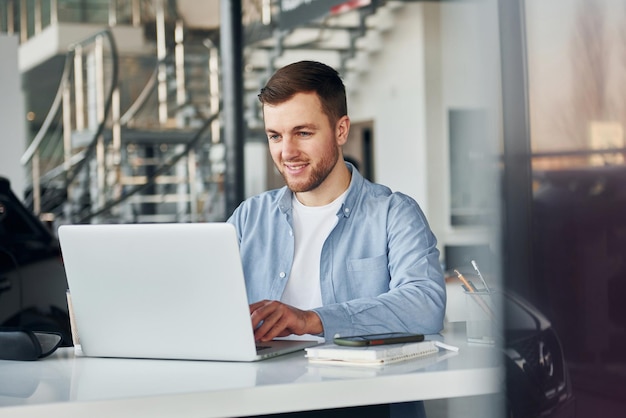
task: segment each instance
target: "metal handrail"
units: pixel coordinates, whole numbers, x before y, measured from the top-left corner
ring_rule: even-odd
[[[63,211],[72,217],[71,222],[81,218],[80,222],[111,210],[155,182],[158,177],[169,170],[184,157],[192,154],[200,141],[207,137],[207,131],[218,119],[219,109],[212,108],[213,115],[208,118],[196,106],[194,119],[203,125],[188,142],[184,150],[158,167],[145,183],[133,188],[111,186],[110,168],[116,169],[115,175],[120,176],[120,162],[121,126],[129,126],[135,121],[140,122],[141,114],[154,94],[164,66],[171,65],[174,51],[168,51],[161,57],[140,93],[120,116],[119,107],[119,87],[120,62],[116,44],[110,29],[106,29],[68,47],[60,82],[52,103],[39,130],[20,159],[21,165],[29,165],[32,175],[32,205],[37,213],[50,206],[46,196],[46,190],[66,191],[67,198],[76,197],[70,213]],[[81,65],[87,54],[95,54],[96,62],[97,104],[86,109],[81,100],[84,87],[80,80],[84,70]],[[87,192],[88,182],[97,181],[97,196],[92,207],[84,207],[80,196],[94,197]],[[193,103],[192,99],[179,94],[175,109],[185,109],[185,115],[189,115],[186,107]],[[86,172],[95,158],[97,165],[96,178]],[[81,132],[81,150],[75,148],[76,138],[73,134],[76,130]],[[91,115],[89,129],[84,129],[84,115]],[[105,133],[111,122],[113,124],[111,141]],[[105,153],[111,150],[116,154],[107,159]],[[55,212],[60,208],[54,203]]]
[[[117,51],[113,37],[109,29],[97,33],[82,41],[74,44],[69,47],[65,62],[64,68],[56,95],[45,119],[35,137],[20,159],[20,164],[25,165],[32,161],[33,156],[48,132],[53,121],[61,105],[63,97],[63,91],[69,81],[69,78],[72,72],[72,65],[76,48],[79,46],[84,46],[93,42],[100,36],[104,35],[108,37],[111,43],[114,59],[114,78],[112,87],[117,85]],[[110,96],[109,94],[108,107],[110,107]]]
[[[32,159],[35,153],[40,146],[42,142],[49,130],[51,125],[55,118],[63,99],[63,92],[72,70],[72,66],[71,63],[75,52],[71,51],[67,54],[63,72],[56,95],[43,123],[33,140],[20,159],[20,163],[24,165],[28,164]]]
[[[129,123],[145,105],[149,97],[154,94],[158,73],[158,63],[145,85],[145,86],[137,98],[121,117],[119,121],[121,126],[127,126]],[[70,160],[51,169],[41,176],[42,182],[46,181],[50,181],[64,173],[68,168],[73,169],[82,160],[86,157],[86,151],[82,150],[70,158]],[[42,132],[38,133],[36,138],[31,145],[23,157],[22,164],[27,164],[38,147],[33,145],[35,141],[40,142],[45,137],[44,126],[47,128],[50,126],[55,114],[58,110],[60,104],[58,98],[56,98],[50,110],[50,121],[46,120],[42,126]],[[168,56],[163,62],[167,62],[171,60],[171,56]],[[62,91],[63,86],[62,83],[58,91]],[[30,149],[32,147],[32,154]]]
[[[95,35],[78,44],[85,45],[90,42],[92,42],[100,36],[104,35],[108,38],[111,51],[111,56],[113,61],[112,66],[113,73],[108,94],[106,94],[106,100],[104,108],[104,112],[96,130],[90,142],[85,151],[84,158],[79,161],[73,170],[69,172],[66,178],[66,184],[70,184],[75,178],[96,148],[98,138],[102,133],[106,125],[106,122],[111,109],[113,98],[113,93],[118,86],[119,74],[119,58],[115,41],[111,31],[107,29]],[[76,44],[71,48],[75,50]]]
[[[112,106],[112,99],[118,83],[118,56],[115,41],[111,32],[107,29],[96,33],[80,42],[73,44],[68,48],[61,80],[54,99],[41,127],[20,159],[22,165],[31,164],[32,179],[31,180],[33,209],[37,213],[41,210],[42,184],[47,183],[60,176],[65,174],[64,182],[67,187],[72,182],[95,148],[99,137],[102,133]],[[61,169],[56,167],[42,174],[40,165],[40,153],[51,145],[46,139],[51,137],[51,130],[60,113],[69,111],[65,108],[66,96],[75,70],[73,66],[78,50],[95,43],[97,45],[102,38],[107,38],[112,58],[112,71],[110,91],[102,94],[104,103],[96,131],[81,159],[76,162],[76,158],[70,158],[67,140],[64,146],[65,162]],[[63,130],[71,129],[66,119],[61,124]]]
[[[204,121],[203,126],[195,133],[193,137],[185,146],[183,150],[158,169],[147,178],[145,183],[139,185],[124,193],[124,195],[114,200],[110,201],[102,207],[81,217],[78,223],[84,223],[95,217],[106,213],[118,205],[122,203],[134,195],[142,191],[154,183],[159,176],[169,171],[173,167],[195,147],[201,139],[205,137],[204,133],[209,129],[211,125],[219,116],[219,112],[212,115]]]
[[[120,118],[120,125],[124,126],[127,125],[144,106],[150,96],[154,93],[158,78],[158,72],[159,65],[169,63],[171,60],[171,54],[168,54],[164,60],[157,62],[144,88],[132,104]]]

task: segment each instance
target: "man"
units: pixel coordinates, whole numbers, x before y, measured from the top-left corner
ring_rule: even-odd
[[[259,95],[271,155],[287,186],[266,192],[246,200],[234,212],[228,221],[235,225],[239,239],[252,322],[256,340],[267,341],[279,336],[312,334],[331,339],[338,334],[344,336],[402,331],[429,334],[442,330],[446,299],[444,282],[435,238],[418,204],[410,197],[364,179],[352,164],[344,162],[342,147],[347,142],[350,126],[344,85],[336,71],[320,62],[303,61],[282,67],[270,79]],[[360,416],[364,417],[401,416],[425,416],[422,402],[386,405],[322,412],[323,417]],[[317,416],[313,412],[293,416]]]
[[[259,94],[270,152],[276,166],[286,182],[286,186],[248,199],[235,210],[229,220],[237,229],[246,280],[252,323],[257,341],[267,341],[279,336],[311,334],[326,337],[406,331],[426,334],[437,333],[442,329],[446,297],[436,240],[418,204],[410,197],[364,179],[351,164],[344,162],[342,147],[347,142],[350,125],[347,109],[345,88],[337,72],[323,63],[303,61],[285,66],[276,72]]]

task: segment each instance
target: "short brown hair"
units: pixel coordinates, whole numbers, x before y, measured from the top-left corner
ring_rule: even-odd
[[[315,92],[319,97],[323,111],[332,123],[347,115],[347,104],[345,87],[337,71],[326,64],[314,61],[300,61],[285,66],[276,71],[267,83],[258,96],[261,103],[275,105],[288,100],[298,93]]]

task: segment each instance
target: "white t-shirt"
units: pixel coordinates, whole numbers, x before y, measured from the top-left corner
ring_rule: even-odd
[[[320,260],[322,247],[326,239],[338,221],[336,214],[343,203],[346,193],[344,193],[328,205],[311,207],[303,205],[294,195],[292,199],[294,236],[295,240],[295,252],[293,264],[289,278],[281,299],[282,302],[300,309],[306,310],[322,306],[320,282]]]

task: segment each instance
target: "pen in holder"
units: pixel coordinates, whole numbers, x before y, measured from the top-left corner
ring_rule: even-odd
[[[470,291],[465,291],[467,322],[466,320],[466,330],[468,342],[485,344],[494,344],[498,325],[496,303],[497,293],[481,290],[474,290]]]
[[[466,333],[468,342],[486,344],[495,344],[497,328],[500,323],[498,320],[499,310],[497,310],[499,294],[495,292],[488,286],[475,261],[472,259],[472,264],[485,288],[477,289],[473,282],[464,277],[458,270],[454,270],[462,284],[464,291],[466,303]]]

